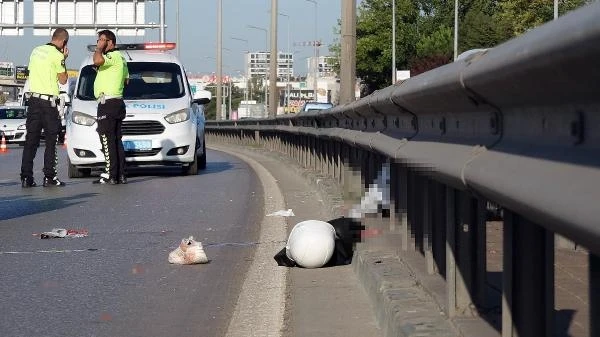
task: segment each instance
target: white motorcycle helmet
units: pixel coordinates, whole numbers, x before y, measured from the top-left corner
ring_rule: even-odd
[[[288,258],[294,261],[300,266],[306,268],[319,268],[326,264],[332,257],[335,246],[335,230],[333,226],[327,222],[316,220],[308,220],[296,224],[290,233],[286,247],[286,254]]]

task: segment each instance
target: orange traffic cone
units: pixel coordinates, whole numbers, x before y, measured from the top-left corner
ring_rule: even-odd
[[[2,138],[0,144],[0,153],[7,153],[8,151],[8,150],[5,137],[4,134],[2,134]]]

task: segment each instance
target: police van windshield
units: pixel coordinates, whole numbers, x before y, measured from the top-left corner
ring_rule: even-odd
[[[0,108],[0,119],[25,119],[26,117],[26,109],[24,108]]]
[[[166,99],[179,98],[185,96],[184,81],[182,75],[181,69],[177,64],[171,63],[147,62],[128,62],[129,78],[128,84],[124,87],[124,99],[129,100],[152,99]],[[79,75],[79,83],[77,93],[77,97],[82,100],[95,100],[94,95],[93,86],[97,71],[95,66],[90,65],[82,68]]]

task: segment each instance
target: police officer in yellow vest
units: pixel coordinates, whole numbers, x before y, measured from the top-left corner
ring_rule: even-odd
[[[93,57],[93,64],[99,68],[94,83],[94,94],[98,102],[97,116],[98,126],[97,131],[99,135],[106,162],[105,170],[94,183],[99,184],[126,184],[125,161],[125,154],[122,141],[122,122],[125,117],[126,111],[123,99],[123,91],[129,75],[126,60],[116,46],[116,36],[111,30],[103,30],[98,33],[97,45]]]
[[[57,106],[59,91],[59,84],[65,84],[68,79],[65,63],[69,53],[67,46],[69,35],[66,29],[58,28],[53,32],[51,43],[34,48],[31,54],[28,66],[29,74],[28,80],[29,84],[29,95],[26,125],[27,133],[22,157],[21,176],[22,187],[32,187],[36,186],[33,176],[33,161],[39,146],[42,128],[45,132],[44,175],[43,186],[64,186],[63,182],[58,179],[57,174],[58,159],[56,149],[56,145],[61,127],[61,122]]]

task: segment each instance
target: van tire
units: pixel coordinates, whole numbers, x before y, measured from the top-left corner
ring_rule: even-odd
[[[77,166],[71,164],[70,160],[68,160],[68,177],[71,178],[78,178],[89,177],[91,174],[91,169],[87,168],[81,169],[77,168]]]
[[[187,166],[184,166],[183,169],[183,174],[186,175],[197,175],[198,171],[198,159],[195,155],[194,157],[194,161]]]
[[[205,141],[203,141],[202,150],[202,155],[198,157],[197,162],[198,160],[198,169],[202,170],[206,169],[206,150]]]

